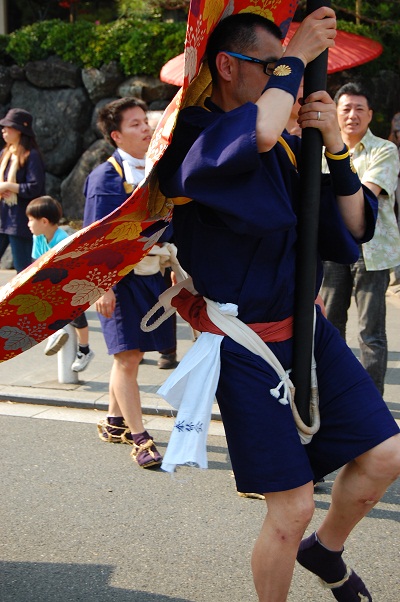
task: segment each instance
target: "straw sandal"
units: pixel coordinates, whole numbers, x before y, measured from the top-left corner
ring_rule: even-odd
[[[142,468],[147,468],[161,465],[162,461],[162,456],[158,451],[151,436],[145,431],[142,437],[137,444],[133,439],[133,435],[129,432],[122,434],[123,443],[127,443],[133,446],[131,454],[132,459]]]
[[[100,420],[97,425],[98,432],[99,438],[103,441],[113,443],[123,443],[128,442],[123,439],[124,435],[130,432],[128,427],[126,426],[124,421],[121,426],[111,425],[106,417],[105,421],[104,419]]]

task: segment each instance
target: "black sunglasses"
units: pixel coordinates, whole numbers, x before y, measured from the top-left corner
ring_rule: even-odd
[[[259,64],[263,65],[263,71],[266,75],[270,76],[272,75],[276,65],[276,61],[272,62],[267,62],[257,58],[252,57],[238,53],[224,50],[223,52],[231,56],[242,60]]]

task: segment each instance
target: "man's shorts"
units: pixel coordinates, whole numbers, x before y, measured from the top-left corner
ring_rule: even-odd
[[[397,433],[399,429],[370,377],[334,327],[318,313],[315,340],[315,357],[317,365],[321,427],[308,445],[302,445],[295,425],[290,406],[281,404],[269,391],[280,383],[276,372],[262,359],[225,336],[221,346],[221,372],[217,395],[225,430],[233,469],[238,491],[262,493],[282,491],[298,487],[312,480],[318,480]],[[292,340],[268,345],[286,370],[291,366]]]
[[[174,347],[176,341],[173,320],[169,318],[153,331],[148,333],[141,330],[140,323],[142,319],[158,300],[158,296],[166,289],[161,273],[147,276],[138,276],[131,272],[113,287],[116,297],[116,308],[111,318],[106,318],[101,315],[99,317],[108,352],[111,355],[122,352],[137,349],[144,351],[161,351]]]

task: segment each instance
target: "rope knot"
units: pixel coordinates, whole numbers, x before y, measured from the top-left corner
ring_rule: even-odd
[[[270,394],[277,399],[283,405],[287,405],[290,403],[288,398],[289,390],[289,385],[288,383],[289,379],[289,375],[291,370],[289,368],[283,375],[279,375],[281,380],[276,388],[270,389]],[[281,398],[280,388],[284,387],[283,394]]]

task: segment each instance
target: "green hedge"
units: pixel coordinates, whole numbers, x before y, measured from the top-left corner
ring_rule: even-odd
[[[23,67],[29,61],[41,60],[56,54],[62,59],[84,68],[99,68],[113,60],[117,61],[126,76],[141,73],[157,76],[164,63],[183,51],[187,23],[175,23],[129,18],[115,21],[105,25],[98,25],[85,21],[70,23],[59,20],[43,21],[24,27],[7,36],[0,36],[0,61],[4,64],[15,63]]]

